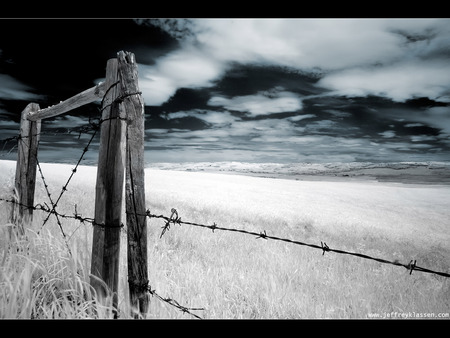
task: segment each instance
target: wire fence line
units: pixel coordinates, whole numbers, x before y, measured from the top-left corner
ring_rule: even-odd
[[[135,282],[135,281],[128,280],[129,284],[130,283],[151,295],[151,296],[155,297],[161,301],[166,303],[176,308],[182,312],[187,313],[198,319],[203,319],[203,318],[190,311],[203,311],[206,309],[202,308],[192,307],[187,307],[180,304],[175,300],[169,297],[163,297],[157,293],[155,289],[152,289],[150,285],[148,280]]]
[[[255,232],[237,228],[225,227],[220,226],[215,223],[211,225],[192,222],[182,220],[175,208],[171,208],[171,216],[152,214],[149,208],[145,214],[137,214],[140,216],[145,216],[151,219],[159,219],[164,220],[164,224],[161,228],[161,233],[159,237],[161,239],[166,232],[170,230],[171,225],[186,225],[208,229],[215,233],[215,230],[233,232],[251,236],[257,239],[271,240],[289,243],[321,250],[323,255],[327,252],[331,252],[358,257],[364,259],[371,260],[386,264],[402,267],[408,270],[410,275],[415,271],[438,275],[444,277],[450,277],[449,273],[429,269],[417,265],[417,260],[412,260],[407,264],[402,263],[397,260],[389,260],[361,253],[331,248],[325,242],[321,241],[320,245],[276,236],[270,235],[264,230],[260,232]],[[139,281],[137,282],[129,281],[129,283],[133,283],[161,301],[166,303],[176,308],[184,313],[187,313],[198,319],[203,319],[191,311],[197,311],[206,310],[203,308],[191,308],[183,306],[173,299],[168,297],[163,297],[156,292],[156,290],[152,289],[148,281]],[[73,219],[83,223],[87,223],[104,227],[108,227],[108,225],[96,223],[94,219],[90,217],[83,217],[78,212],[75,204],[75,211],[72,215],[59,213],[47,205],[38,204],[34,206],[23,206],[35,210],[46,212],[56,215],[63,219]],[[8,199],[0,198],[1,201],[18,204],[18,202],[12,199]],[[122,223],[120,227],[125,227]]]
[[[145,215],[150,218],[163,219],[165,224],[162,228],[160,239],[170,228],[171,224],[173,225],[178,224],[179,226],[184,225],[189,225],[209,229],[213,232],[216,230],[235,232],[247,235],[256,236],[256,239],[274,240],[312,248],[321,250],[323,255],[327,252],[331,252],[359,257],[365,259],[376,261],[381,263],[404,267],[412,274],[413,271],[417,271],[427,273],[434,274],[445,277],[450,277],[449,273],[431,270],[417,265],[417,260],[412,260],[407,264],[402,263],[397,260],[393,260],[393,261],[360,253],[337,249],[330,248],[326,243],[321,241],[321,245],[308,243],[300,241],[276,236],[268,235],[266,231],[258,232],[249,231],[242,229],[224,227],[220,227],[215,223],[212,225],[208,225],[192,222],[182,221],[176,209],[172,207],[170,216],[152,214],[148,209]]]
[[[172,207],[170,216],[152,214],[149,208],[145,214],[140,214],[135,211],[133,214],[150,218],[161,219],[165,221],[161,231],[160,238],[169,230],[171,225],[188,225],[212,230],[213,234],[217,230],[238,233],[251,236],[257,239],[271,240],[289,243],[321,250],[323,255],[327,252],[333,252],[339,254],[354,256],[383,263],[406,268],[411,275],[413,271],[435,274],[444,277],[450,277],[449,273],[437,271],[418,266],[416,260],[412,260],[407,264],[371,256],[366,254],[331,248],[326,243],[321,241],[320,245],[266,234],[266,230],[259,232],[249,231],[243,229],[219,226],[215,223],[210,225],[193,222],[182,221],[176,209]],[[85,126],[69,129],[66,133],[78,132],[80,138],[82,133],[89,133],[93,132],[88,142],[70,175],[61,190],[56,200],[53,200],[46,180],[39,162],[37,158],[37,165],[50,205],[45,202],[31,206],[20,203],[14,198],[0,198],[1,201],[17,205],[21,207],[47,213],[38,233],[40,232],[53,214],[56,219],[56,222],[60,230],[70,256],[72,256],[69,244],[70,239],[79,227],[74,230],[70,236],[67,236],[62,225],[61,219],[72,219],[80,222],[80,226],[85,223],[102,227],[111,227],[111,225],[105,224],[100,224],[91,217],[84,217],[78,213],[76,205],[74,214],[64,214],[57,211],[58,205],[67,188],[89,148],[98,131],[101,124],[109,120],[116,119],[127,120],[119,115],[118,117],[103,119],[98,119],[98,123],[91,122],[89,118],[89,124]],[[149,284],[148,280],[144,281],[127,281],[141,288],[152,296],[176,308],[184,313],[188,313],[194,317],[201,319],[201,317],[191,312],[204,310],[204,308],[191,308],[180,305],[176,300],[168,297],[163,297],[156,292]],[[15,141],[19,142],[23,141],[23,137],[19,135],[1,140],[0,142],[4,142],[3,149],[8,142]],[[125,93],[110,104],[122,101],[125,97],[137,94],[138,93]],[[123,223],[112,227],[120,227],[125,231]],[[108,91],[118,83],[114,83],[107,91]],[[38,135],[49,133],[42,132]],[[11,152],[15,147],[8,151]]]
[[[0,139],[0,144],[2,144],[0,158],[5,156],[9,154],[17,148],[18,142],[24,139],[31,137],[35,137],[43,135],[50,135],[54,136],[59,135],[63,135],[78,134],[78,140],[80,139],[82,134],[85,134],[99,129],[100,125],[103,121],[102,119],[88,117],[89,121],[86,125],[83,125],[70,128],[66,128],[58,127],[54,129],[56,130],[41,131],[37,134],[33,134],[28,136],[18,135]],[[7,149],[7,145],[12,143],[12,147],[8,148]],[[98,122],[91,121],[93,120],[98,120]]]
[[[118,227],[96,222],[94,218],[90,217],[84,217],[78,213],[76,203],[75,206],[75,212],[72,214],[64,214],[57,211],[56,209],[62,197],[66,191],[81,162],[88,151],[91,144],[100,128],[101,124],[107,121],[116,119],[125,120],[128,119],[118,116],[104,119],[98,119],[98,123],[92,122],[90,117],[88,125],[68,129],[64,132],[40,132],[32,137],[49,134],[70,134],[74,132],[79,134],[78,139],[80,139],[82,133],[88,133],[93,132],[86,146],[84,147],[81,155],[67,180],[63,186],[56,200],[54,201],[48,188],[48,184],[37,156],[36,157],[36,164],[50,205],[45,202],[34,205],[26,205],[18,201],[16,196],[9,198],[0,198],[0,201],[5,202],[35,211],[41,211],[47,214],[40,228],[37,232],[38,236],[52,214],[56,218],[56,222],[62,235],[68,253],[72,258],[72,254],[69,244],[69,240],[79,228],[78,226],[69,237],[67,236],[62,225],[61,219],[72,219],[80,222],[80,226],[85,223],[102,227]],[[139,283],[147,293],[161,301],[185,313],[189,314],[198,319],[203,319],[190,311],[197,310],[205,310],[202,308],[190,308],[182,305],[174,299],[167,297],[163,297],[159,294],[147,282]],[[0,140],[3,145],[2,151],[5,151],[5,145],[13,141],[18,142],[6,153],[8,154],[17,148],[17,144],[22,141],[25,146],[28,146],[24,139],[31,136],[23,136],[19,135]],[[126,97],[140,93],[125,93],[106,106],[99,111],[101,112],[107,107],[115,103],[123,101]],[[106,95],[110,89],[120,82],[116,82],[107,90],[102,100],[102,106]],[[118,226],[123,229],[125,225],[122,223]]]
[[[146,214],[137,214],[140,216],[145,216],[149,218],[163,219],[165,222],[160,235],[160,239],[169,230],[171,225],[188,225],[210,229],[214,233],[215,230],[232,232],[253,236],[258,239],[272,240],[289,243],[321,250],[323,255],[327,252],[331,252],[358,257],[383,263],[406,268],[411,275],[413,271],[435,274],[444,277],[450,277],[449,273],[437,271],[422,267],[417,265],[417,260],[412,260],[407,264],[402,263],[397,260],[389,260],[360,253],[331,248],[325,242],[321,241],[319,245],[276,236],[268,235],[266,231],[259,232],[250,231],[242,229],[218,226],[215,222],[211,225],[202,224],[194,222],[182,221],[176,209],[172,208],[170,217],[163,215],[152,214],[148,208]],[[47,205],[38,204],[34,206],[26,206],[21,204],[14,200],[0,198],[1,201],[18,204],[31,209],[46,212],[65,219],[73,219],[83,223],[89,223],[93,225],[97,225],[103,227],[107,227],[111,225],[100,224],[95,222],[94,218],[88,217],[83,217],[78,212],[75,204],[75,213],[72,215],[58,213],[54,208],[52,209]],[[120,227],[124,227],[123,222]]]
[[[360,253],[331,248],[326,243],[321,241],[319,245],[276,236],[268,235],[266,231],[258,232],[250,231],[242,229],[218,226],[216,223],[210,225],[187,221],[183,221],[175,208],[172,207],[170,216],[152,214],[149,208],[146,213],[139,216],[145,216],[151,219],[161,219],[166,222],[161,228],[160,239],[170,229],[171,225],[188,225],[212,230],[213,234],[216,230],[223,231],[233,232],[251,236],[257,239],[271,240],[289,243],[321,250],[323,255],[328,252],[354,256],[383,263],[406,268],[411,275],[413,271],[435,274],[444,277],[450,277],[449,273],[437,271],[418,266],[416,260],[411,260],[407,265],[396,260],[393,261]],[[59,213],[45,203],[32,206],[23,205],[12,199],[0,198],[0,201],[21,205],[24,207],[54,215],[64,219],[71,219],[79,221],[82,224],[87,223],[104,227],[108,227],[108,225],[96,223],[94,218],[88,217],[83,217],[79,214],[75,204],[75,211],[72,215]],[[156,292],[156,290],[152,289],[148,281],[143,281],[138,283],[134,283],[161,301],[166,303],[176,308],[184,313],[187,313],[198,319],[203,319],[191,311],[197,311],[204,310],[204,308],[191,308],[183,306],[173,299],[169,297],[163,297]],[[76,229],[69,237],[69,238],[75,233]],[[125,227],[122,223],[120,227]]]

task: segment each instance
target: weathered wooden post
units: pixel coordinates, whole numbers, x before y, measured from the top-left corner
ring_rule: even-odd
[[[138,85],[138,73],[134,53],[120,51],[118,55],[118,62],[119,76],[122,92],[121,96],[123,100],[122,110],[126,111],[128,121],[127,130],[126,163],[126,196],[127,242],[128,272],[128,277],[131,305],[140,312],[140,315],[144,317],[148,309],[149,298],[148,289],[147,236],[147,227],[145,201],[144,154],[144,103]],[[135,313],[135,318],[139,316]]]
[[[13,212],[16,216],[16,224],[18,227],[18,235],[24,236],[24,224],[30,224],[33,217],[33,209],[28,207],[34,207],[34,198],[36,178],[37,159],[38,145],[40,136],[41,124],[41,120],[31,121],[27,119],[29,113],[35,112],[39,110],[39,105],[35,103],[29,103],[21,114],[20,133],[18,143],[18,157],[16,165],[15,186],[16,192],[16,196],[18,204]]]
[[[90,283],[96,291],[100,299],[111,296],[115,313],[113,317],[117,318],[119,267],[120,245],[120,232],[122,225],[122,206],[124,181],[125,149],[126,117],[121,114],[120,105],[117,98],[121,91],[121,85],[118,81],[118,64],[117,59],[110,59],[107,63],[105,87],[105,97],[103,101],[103,106],[97,175],[95,206],[95,220],[93,235]]]

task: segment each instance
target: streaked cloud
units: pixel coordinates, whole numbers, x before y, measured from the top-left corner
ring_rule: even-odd
[[[32,88],[26,85],[15,79],[9,75],[4,74],[0,74],[0,84],[1,82],[0,91],[0,99],[13,100],[25,100],[30,101],[35,100],[41,98],[41,95],[35,94],[31,92]]]
[[[160,105],[165,102],[180,88],[194,88],[209,87],[213,85],[213,81],[219,78],[223,73],[225,66],[209,56],[204,50],[192,47],[187,47],[182,49],[172,52],[162,58],[158,59],[155,65],[150,66],[141,64],[138,65],[139,75],[139,82],[140,88],[143,94],[144,101],[146,105]]]
[[[156,64],[143,71],[144,88],[154,92],[148,95],[148,104],[160,104],[169,98],[180,87],[210,86],[211,82],[219,78],[231,63],[276,65],[316,74],[321,78],[318,85],[333,91],[335,95],[355,96],[379,95],[400,101],[422,96],[445,102],[450,102],[450,81],[447,75],[449,69],[450,19],[171,19],[165,20],[139,21],[156,25],[178,39],[181,45],[181,49],[161,58]],[[236,101],[221,101],[235,105],[241,105],[250,112],[258,110]]]
[[[170,120],[188,117],[194,117],[198,119],[202,120],[210,124],[216,125],[225,125],[230,124],[240,119],[232,115],[228,112],[211,111],[207,111],[198,109],[194,110],[188,111],[180,111],[172,113],[167,114],[163,117]]]
[[[395,131],[390,130],[386,131],[385,131],[378,134],[384,138],[392,138],[396,136],[396,135]]]
[[[450,153],[450,19],[160,19],[148,20],[138,19],[137,24],[150,24],[150,27],[137,26],[130,19],[127,26],[137,30],[136,41],[129,41],[130,50],[135,47],[139,76],[139,87],[143,94],[146,112],[145,147],[148,161],[246,161],[269,162],[395,161],[430,158],[447,160]],[[79,116],[66,115],[43,122],[42,146],[56,153],[60,142],[64,158],[69,157],[68,149],[82,147],[89,135],[60,136],[68,129],[87,124],[87,117],[97,114],[93,111],[80,111]],[[19,111],[11,100],[36,100],[35,90],[10,75],[0,75],[1,114],[17,120]],[[4,123],[2,133],[12,131],[18,127],[18,123]],[[21,60],[24,74],[37,68]],[[41,87],[41,91],[50,95],[55,76],[49,85]],[[71,85],[61,79],[61,88],[70,89]],[[108,45],[113,50],[124,40]],[[103,76],[101,71],[95,77]]]
[[[410,128],[416,127],[420,127],[425,126],[424,124],[420,123],[409,123],[405,125],[405,127]]]
[[[255,116],[296,111],[301,110],[302,106],[301,99],[294,93],[283,91],[268,94],[267,92],[261,93],[261,92],[254,95],[238,96],[231,98],[216,96],[212,97],[208,102],[209,105],[223,107],[229,110],[239,111],[248,113],[251,116]]]
[[[389,98],[395,101],[401,102],[418,97],[427,97],[435,101],[450,102],[450,79],[447,75],[450,71],[450,63],[447,61],[424,61],[418,59],[405,62],[401,61],[385,66],[361,67],[352,68],[327,74],[316,84],[333,91],[332,94],[352,97],[374,95]]]

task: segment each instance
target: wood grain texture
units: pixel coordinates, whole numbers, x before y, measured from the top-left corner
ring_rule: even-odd
[[[145,195],[144,152],[144,105],[142,97],[139,91],[137,65],[133,53],[120,51],[118,55],[118,65],[123,101],[122,106],[127,115],[128,121],[127,131],[125,197],[126,206],[128,275],[131,305],[139,310],[141,316],[144,316],[148,309],[149,296],[146,288],[148,284],[147,230]]]
[[[31,121],[36,121],[40,119],[44,119],[60,115],[86,104],[90,103],[103,98],[107,84],[103,82],[68,99],[50,107],[36,111],[30,112],[27,117]]]
[[[120,84],[116,84],[118,78],[117,59],[110,59],[107,64],[106,83],[108,92],[103,102],[103,107],[99,152],[97,175],[95,205],[95,223],[102,225],[94,225],[91,267],[91,280],[91,284],[102,297],[107,296],[109,291],[113,293],[113,306],[117,308],[118,301],[117,296],[119,272],[120,242],[120,233],[122,222],[122,208],[124,180],[126,123],[125,116],[121,115],[119,104],[115,101],[120,93]],[[107,292],[99,279],[103,280],[107,287]]]
[[[27,118],[28,115],[39,110],[39,105],[35,103],[29,103],[21,113],[20,136],[18,143],[18,156],[16,165],[15,186],[17,200],[22,205],[17,205],[16,219],[19,232],[20,235],[24,235],[24,224],[30,224],[33,218],[33,209],[24,207],[25,206],[34,206],[34,198],[36,179],[38,145],[40,136],[41,125],[41,121],[29,121]]]

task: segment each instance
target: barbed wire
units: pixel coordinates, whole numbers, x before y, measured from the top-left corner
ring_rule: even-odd
[[[410,275],[415,271],[439,275],[445,277],[450,277],[449,273],[436,271],[418,266],[416,260],[412,260],[407,264],[401,263],[397,260],[393,261],[368,255],[361,253],[331,248],[326,243],[321,241],[319,245],[266,234],[266,230],[259,232],[250,231],[242,229],[227,227],[222,227],[214,223],[210,225],[193,222],[182,221],[176,209],[172,207],[170,216],[152,214],[148,208],[145,214],[140,214],[135,211],[132,213],[137,216],[145,216],[149,218],[163,219],[165,222],[160,235],[160,239],[169,230],[171,225],[189,225],[209,229],[214,233],[217,230],[239,233],[246,235],[254,236],[259,239],[279,241],[321,250],[323,255],[327,252],[354,256],[396,266],[401,266],[407,269]],[[79,140],[82,133],[93,133],[66,182],[63,186],[56,201],[53,200],[39,162],[36,155],[37,166],[48,198],[51,205],[50,206],[46,203],[33,206],[25,205],[13,199],[0,198],[1,201],[18,205],[24,208],[45,212],[48,213],[42,224],[38,234],[48,221],[52,214],[54,215],[70,255],[72,256],[68,241],[79,228],[78,226],[68,238],[64,230],[60,219],[73,219],[80,222],[80,226],[85,223],[105,227],[117,227],[124,228],[124,224],[110,226],[112,225],[97,223],[94,218],[88,217],[83,217],[78,213],[76,203],[75,206],[75,211],[72,215],[59,213],[56,209],[67,188],[100,128],[101,124],[109,120],[117,119],[127,121],[126,117],[119,116],[105,119],[99,118],[97,123],[92,122],[90,117],[88,124],[80,127],[69,128],[65,133],[70,134],[74,132],[79,133],[78,138]],[[203,318],[190,311],[204,311],[204,308],[185,307],[171,297],[163,297],[156,292],[149,284],[148,280],[142,282],[141,281],[127,281],[143,291],[147,292],[161,301],[166,303],[176,308],[184,313],[187,313],[199,319]],[[104,101],[108,92],[120,82],[116,82],[111,85],[105,93],[102,99],[100,112],[114,104],[122,102],[126,97],[134,95],[141,94],[141,92],[129,93],[124,93],[116,98],[110,103],[104,106]],[[26,136],[19,135],[0,140],[3,144],[2,152],[7,143],[13,141],[21,142]],[[17,145],[16,143],[8,152],[8,155]],[[50,132],[40,132],[39,135],[46,134],[50,134]]]
[[[100,118],[98,123],[93,123],[89,116],[89,124],[84,126],[67,129],[66,134],[71,134],[73,131],[79,133],[78,138],[79,140],[82,133],[87,133],[94,131],[70,175],[66,182],[63,186],[57,199],[53,202],[48,186],[36,153],[36,163],[48,198],[51,206],[44,202],[44,205],[39,203],[33,206],[27,205],[17,201],[14,197],[11,199],[0,198],[0,201],[14,204],[22,207],[28,209],[46,212],[47,215],[37,233],[39,235],[42,229],[53,214],[55,217],[70,256],[72,255],[68,241],[83,223],[88,223],[103,227],[119,227],[116,225],[113,226],[96,222],[94,218],[84,217],[78,213],[76,203],[75,206],[75,213],[71,215],[59,213],[56,209],[64,193],[68,190],[67,188],[78,168],[84,156],[88,150],[99,129],[101,124],[109,120],[123,120],[129,122],[126,117],[117,116],[104,119]],[[138,282],[138,287],[144,287],[143,291],[147,292],[151,295],[156,297],[160,300],[178,309],[184,313],[190,314],[199,319],[203,319],[190,311],[205,309],[201,308],[191,308],[183,306],[174,299],[167,297],[163,297],[156,292],[146,281],[144,284]],[[120,82],[118,80],[108,88],[102,98],[100,113],[105,109],[115,104],[123,102],[128,97],[134,95],[142,94],[142,92],[134,92],[130,93],[126,92],[115,98],[109,105],[104,105],[104,101],[109,91]],[[40,131],[38,134],[27,136],[19,135],[7,138],[0,139],[0,143],[3,143],[2,152],[4,150],[7,143],[13,141],[18,142],[6,153],[8,154],[18,146],[18,143],[29,137],[40,137],[40,135],[50,134],[50,132],[44,132]],[[68,238],[67,238],[60,219],[73,219],[80,222],[80,226],[76,228]],[[52,134],[60,134],[63,132],[54,132]],[[28,146],[27,142],[23,142],[23,145]],[[122,222],[120,228],[124,227]]]
[[[81,223],[88,223],[102,227],[106,228],[107,227],[115,228],[117,227],[124,228],[123,222],[120,226],[114,226],[96,222],[94,218],[88,217],[82,217],[82,215],[77,212],[77,204],[74,205],[75,209],[75,213],[72,215],[59,213],[53,208],[49,206],[44,201],[44,205],[39,203],[33,206],[26,205],[15,200],[14,199],[0,198],[0,200],[5,202],[10,203],[21,206],[25,208],[34,210],[35,211],[42,211],[47,213],[52,214],[64,219],[73,219],[78,221]]]
[[[33,137],[44,135],[67,135],[75,133],[76,135],[78,132],[78,140],[80,139],[82,134],[86,134],[92,131],[98,130],[102,121],[101,119],[97,118],[88,117],[88,122],[87,124],[70,128],[57,128],[56,130],[46,131],[41,131],[37,134],[30,135]],[[3,143],[1,151],[7,153],[0,154],[0,157],[4,157],[9,154],[15,149],[17,148],[17,143],[22,140],[31,137],[29,136],[23,136],[19,134],[11,137],[0,139],[0,144]],[[12,141],[16,141],[12,147],[6,151],[6,145]],[[98,123],[92,122],[92,120],[98,120]]]
[[[376,261],[381,263],[404,267],[408,270],[410,275],[414,271],[434,274],[446,277],[450,277],[450,273],[436,271],[418,266],[417,264],[417,260],[412,260],[407,264],[401,263],[397,260],[393,261],[360,253],[337,249],[330,248],[326,243],[321,241],[320,245],[316,244],[306,243],[301,241],[269,235],[267,234],[266,229],[258,233],[256,232],[233,228],[221,227],[215,223],[212,225],[208,225],[192,222],[182,221],[176,209],[172,208],[170,217],[162,215],[151,214],[150,210],[148,209],[145,215],[150,218],[165,219],[165,225],[163,226],[160,238],[169,230],[171,224],[185,225],[189,225],[204,228],[211,229],[213,233],[218,230],[241,233],[247,235],[256,236],[256,239],[275,240],[308,247],[321,250],[323,255],[327,252],[332,252],[340,254],[349,255]]]
[[[44,204],[37,204],[33,206],[26,205],[17,201],[13,199],[0,198],[0,201],[10,203],[21,206],[25,208],[34,210],[35,211],[40,211],[55,215],[61,218],[66,219],[72,219],[76,220],[80,222],[80,226],[85,223],[89,223],[93,225],[104,227],[118,227],[116,226],[110,226],[103,224],[95,222],[95,219],[90,217],[82,217],[82,215],[78,213],[77,209],[77,205],[75,203],[75,213],[72,215],[58,213],[55,209],[50,207],[44,201]],[[147,292],[161,301],[166,303],[176,308],[184,313],[187,313],[199,319],[204,319],[190,311],[195,311],[206,310],[203,308],[196,308],[183,306],[179,302],[172,298],[168,297],[163,297],[155,291],[157,290],[151,288],[147,281],[143,283],[138,283],[129,281],[129,283],[132,283]],[[69,238],[66,243],[68,246],[68,242],[78,228],[69,236]],[[121,224],[121,229],[125,226]]]
[[[268,235],[265,229],[259,233],[242,229],[222,227],[214,223],[211,225],[182,221],[176,209],[172,208],[170,217],[163,215],[152,214],[149,209],[145,214],[138,214],[136,215],[145,216],[151,218],[161,219],[165,220],[165,224],[162,228],[160,238],[169,230],[171,224],[188,225],[210,229],[214,233],[215,230],[219,230],[240,233],[257,237],[255,239],[269,239],[317,249],[321,250],[323,255],[327,252],[331,252],[359,257],[365,259],[373,260],[381,263],[405,267],[411,275],[413,271],[435,274],[445,277],[450,277],[449,273],[431,270],[417,265],[417,260],[412,260],[407,264],[402,263],[397,260],[393,261],[360,253],[331,248],[325,242],[321,241],[320,245],[308,243],[297,240]],[[103,227],[118,227],[95,222],[94,218],[88,217],[83,217],[77,212],[75,204],[75,213],[72,215],[58,213],[57,211],[47,205],[37,204],[34,206],[28,206],[11,199],[0,198],[0,201],[11,203],[30,209],[46,212],[50,214],[54,214],[65,219],[72,219],[77,220],[81,223],[89,223],[93,225],[97,225]],[[123,222],[119,227],[124,228]]]
[[[44,208],[35,209],[31,206],[27,207],[36,210],[47,211],[47,215],[37,233],[39,234],[42,229],[48,221],[52,214],[54,215],[67,247],[69,253],[71,256],[71,251],[67,241],[68,241],[59,217],[67,218],[67,215],[61,214],[56,211],[56,208],[62,197],[67,190],[67,188],[72,178],[77,171],[79,165],[84,157],[96,135],[102,123],[111,120],[116,119],[127,120],[119,116],[105,119],[99,118],[99,123],[92,122],[89,116],[89,124],[79,127],[75,127],[67,130],[68,134],[75,132],[79,133],[78,138],[79,140],[82,133],[88,133],[93,131],[93,133],[77,162],[66,182],[63,186],[58,197],[55,202],[54,202],[48,189],[48,185],[43,174],[38,158],[36,153],[36,161],[40,176],[44,185],[46,193],[52,207],[47,210]],[[0,140],[5,142],[3,148],[7,142],[15,140],[19,143],[25,138],[29,137],[31,136],[22,136],[20,133],[19,135],[4,139],[5,140]],[[122,102],[125,97],[136,94],[137,93],[125,93],[118,97],[111,103]],[[108,88],[103,96],[101,103],[102,107],[108,92],[120,82],[119,82],[114,83]],[[41,130],[40,134],[30,135],[35,137],[44,134]],[[99,110],[100,113],[108,106],[106,106]],[[28,146],[26,142],[22,142],[26,146]],[[80,221],[83,218],[79,218]]]
[[[184,313],[187,313],[193,316],[198,319],[203,319],[203,318],[191,312],[192,311],[202,311],[206,310],[203,308],[199,308],[187,307],[183,306],[180,304],[175,300],[171,298],[165,298],[159,295],[156,291],[157,290],[151,289],[151,288],[149,284],[147,291],[153,296],[157,297],[159,300],[169,304],[170,305],[178,309]]]
[[[176,308],[184,313],[187,313],[199,319],[204,319],[190,311],[203,311],[206,309],[202,308],[187,307],[182,305],[177,301],[172,298],[168,297],[163,297],[157,293],[155,289],[152,289],[150,285],[148,280],[140,282],[141,281],[133,281],[129,279],[128,282],[131,286],[132,285],[141,291],[148,292],[151,296],[155,296],[157,298],[161,301],[166,303]]]
[[[70,175],[67,181],[63,186],[59,196],[58,197],[55,203],[52,202],[52,211],[55,209],[61,198],[63,194],[67,191],[67,187],[75,173],[77,172],[78,167],[80,164],[84,156],[89,149],[89,147],[96,134],[98,129],[95,129],[86,147],[84,148],[82,153]],[[39,170],[44,183],[44,186],[46,186],[46,183],[42,174],[41,168],[40,167],[39,162],[37,162],[38,164]],[[49,218],[51,214],[52,213],[49,213],[46,219],[45,219],[41,228],[45,225]],[[50,199],[50,195],[48,195],[49,197]],[[47,192],[48,194],[48,189]]]
[[[241,229],[217,226],[216,222],[212,225],[183,221],[175,208],[172,208],[170,217],[163,215],[152,214],[148,208],[145,214],[138,215],[158,219],[162,219],[166,222],[162,228],[160,239],[169,230],[171,225],[189,225],[209,229],[214,233],[217,230],[241,233],[247,235],[256,236],[256,239],[274,240],[313,248],[321,250],[323,255],[327,252],[332,252],[359,257],[365,259],[373,260],[382,263],[405,267],[411,275],[413,271],[429,273],[445,277],[450,277],[448,273],[431,270],[417,265],[417,260],[412,260],[407,264],[403,264],[396,260],[392,261],[360,253],[331,248],[325,242],[321,241],[319,245],[281,237],[268,235],[266,230],[259,232],[249,231]],[[57,215],[62,218],[76,220],[83,224],[87,223],[104,227],[108,227],[108,225],[96,223],[94,218],[84,217],[78,213],[76,204],[74,214],[72,215],[58,213],[54,208],[49,207],[46,203],[33,206],[28,206],[11,199],[0,198],[0,201],[16,204],[24,207]],[[163,297],[156,292],[156,290],[152,289],[147,280],[141,283],[133,281],[128,281],[158,299],[176,308],[184,313],[187,313],[199,319],[203,319],[190,311],[201,311],[206,310],[203,308],[186,307],[170,297]],[[122,223],[120,227],[124,227]]]

